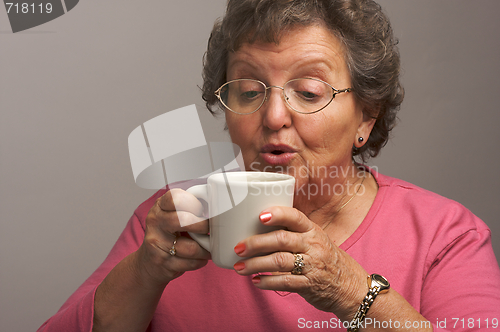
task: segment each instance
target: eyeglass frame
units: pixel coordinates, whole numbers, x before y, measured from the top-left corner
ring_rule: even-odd
[[[333,100],[337,94],[344,93],[348,93],[353,91],[352,88],[337,89],[328,83],[319,79],[305,77],[301,78],[292,79],[288,81],[282,86],[268,86],[263,82],[259,80],[253,79],[241,78],[243,79],[237,79],[226,82],[219,87],[214,93],[225,108],[226,108],[230,111],[237,114],[243,115],[247,115],[252,114],[258,111],[263,105],[267,99],[268,95],[267,90],[273,88],[277,88],[282,90],[284,100],[289,107],[294,111],[301,114],[313,114],[321,111],[327,107]],[[302,112],[297,110],[288,102],[289,98],[285,93],[284,85],[285,86],[292,81],[301,80],[303,79],[314,80],[323,83],[327,85],[331,88],[333,92],[332,96],[330,100],[326,105],[315,111],[311,112]],[[224,86],[229,84],[233,82],[237,82],[239,81],[252,81],[257,82],[261,84],[265,87],[264,93],[264,97],[260,105],[253,111],[249,113],[243,113],[237,112],[233,110],[224,103],[220,94],[221,90]]]

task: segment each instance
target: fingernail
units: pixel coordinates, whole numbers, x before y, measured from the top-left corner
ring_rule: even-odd
[[[234,247],[234,249],[235,253],[239,255],[240,254],[244,252],[246,248],[245,245],[246,244],[240,243],[238,244]]]
[[[260,276],[256,276],[252,278],[252,280],[253,284],[256,284],[260,283],[261,279],[260,281]]]
[[[270,221],[272,217],[272,214],[268,212],[264,213],[262,213],[259,217],[259,218],[261,221],[261,222],[265,223]]]
[[[234,264],[233,267],[236,271],[240,271],[244,269],[245,267],[245,263],[243,262],[238,262]]]

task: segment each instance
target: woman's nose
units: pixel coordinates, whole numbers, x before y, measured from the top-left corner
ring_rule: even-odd
[[[263,106],[263,124],[270,129],[274,131],[277,131],[284,127],[286,128],[291,126],[292,122],[292,116],[291,111],[284,99],[283,89],[279,87],[272,86],[268,87],[266,99]]]

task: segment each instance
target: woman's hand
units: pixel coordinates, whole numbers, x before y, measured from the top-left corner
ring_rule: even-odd
[[[114,267],[98,287],[95,295],[94,304],[93,331],[118,331],[122,332],[131,331],[145,331],[150,323],[165,288],[170,281],[188,270],[192,270],[204,267],[211,255],[199,246],[195,241],[183,236],[179,236],[180,232],[188,231],[204,233],[208,233],[208,222],[201,217],[203,209],[202,204],[192,195],[180,189],[172,189],[159,198],[149,212],[146,218],[145,236],[141,248],[127,256]],[[169,253],[176,239],[175,256]]]
[[[146,272],[152,279],[160,284],[165,284],[189,270],[194,270],[205,266],[210,258],[210,253],[203,249],[197,242],[186,236],[180,236],[180,232],[208,233],[208,221],[201,217],[203,213],[203,206],[197,198],[181,189],[172,189],[158,199],[147,215],[144,241],[138,251],[138,260],[142,270]],[[170,251],[175,241],[175,255],[171,255]]]
[[[284,274],[255,276],[252,280],[256,286],[261,289],[296,292],[319,310],[335,313],[340,319],[351,320],[368,290],[367,283],[367,273],[357,262],[331,242],[327,234],[318,226],[297,209],[286,207],[273,207],[262,213],[259,217],[263,223],[270,226],[284,226],[288,230],[281,230],[250,237],[239,243],[235,248],[235,252],[242,258],[265,253],[271,254],[246,259],[235,264],[235,270],[242,275],[248,275],[265,272],[289,272]],[[295,253],[301,254],[305,265],[300,275],[294,275],[289,273],[294,269]]]

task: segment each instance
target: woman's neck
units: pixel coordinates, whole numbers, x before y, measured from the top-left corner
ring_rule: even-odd
[[[309,219],[313,221],[327,233],[333,242],[339,245],[352,235],[362,222],[370,209],[372,205],[378,190],[378,186],[376,181],[370,173],[362,167],[359,167],[353,163],[352,166],[344,170],[344,172],[339,171],[337,181],[327,181],[323,178],[314,180],[315,185],[310,185],[310,188],[318,188],[318,194],[313,196],[311,191],[308,195],[304,195],[299,191],[297,196],[297,204],[293,205],[307,215]],[[331,190],[329,195],[327,188],[337,189]],[[318,181],[323,186],[319,188]],[[322,193],[320,188],[324,188]]]

